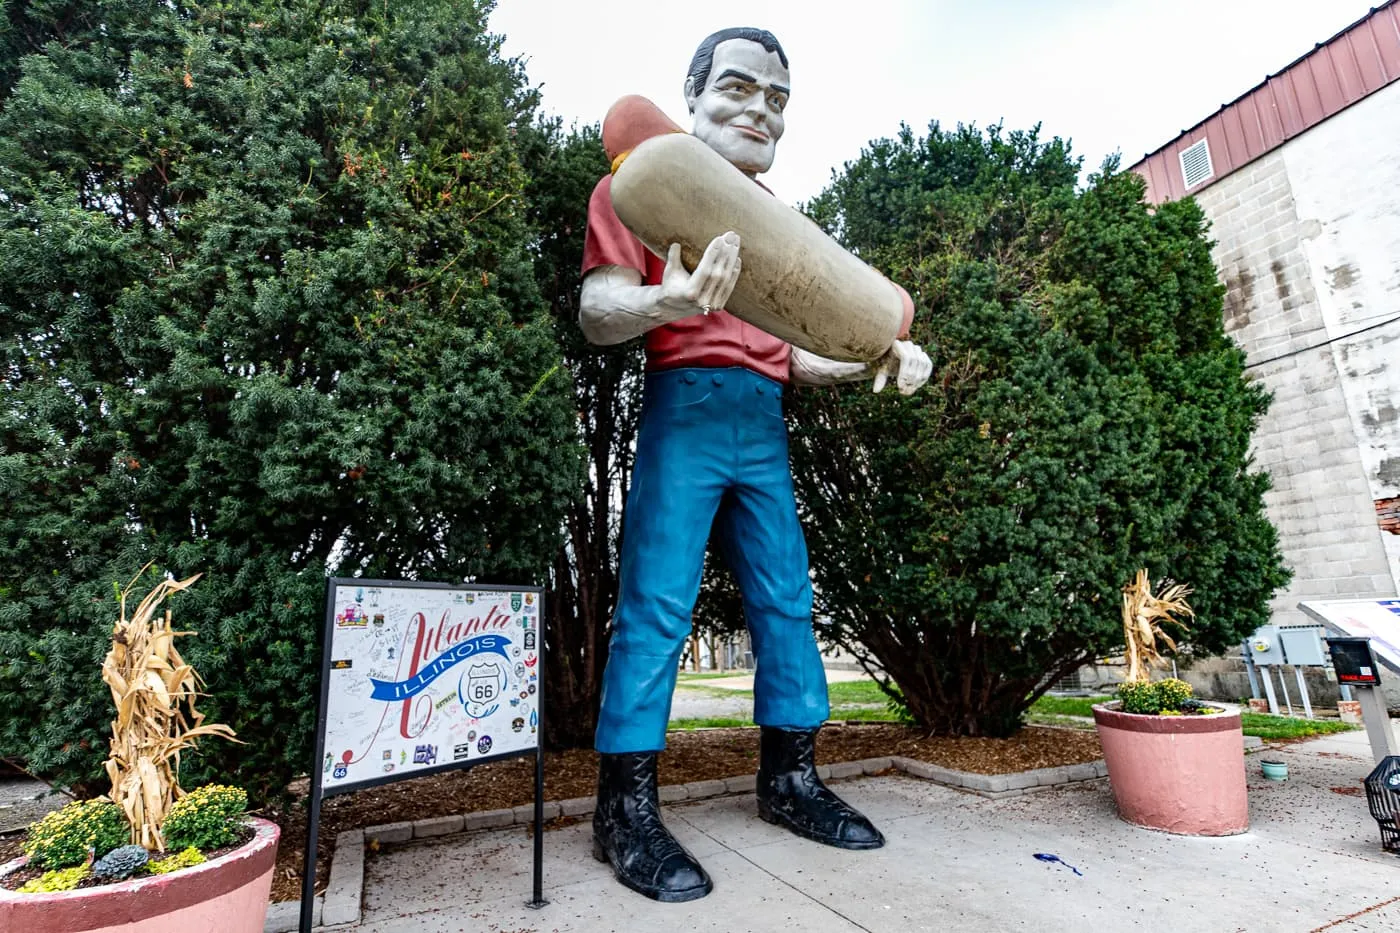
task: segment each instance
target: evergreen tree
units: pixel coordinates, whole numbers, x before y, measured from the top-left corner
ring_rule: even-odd
[[[889,675],[918,724],[940,733],[1004,735],[1016,729],[1024,710],[1052,681],[1121,644],[1118,592],[1140,566],[1194,586],[1197,617],[1186,640],[1192,651],[1216,653],[1268,619],[1267,601],[1287,577],[1261,503],[1268,477],[1249,470],[1249,437],[1268,404],[1265,392],[1243,376],[1244,356],[1222,332],[1222,300],[1201,210],[1191,199],[1148,208],[1141,179],[1110,164],[1076,191],[1079,163],[1059,139],[1043,144],[1036,134],[932,127],[923,139],[904,127],[897,139],[876,141],[809,206],[815,219],[864,258],[910,288],[920,308],[912,335],[934,357],[935,371],[927,387],[908,399],[842,388],[792,393],[794,472],[815,574],[819,614],[829,615],[838,641]]]
[[[580,472],[572,399],[532,270],[518,135],[532,125],[536,97],[487,31],[485,0],[167,2],[115,0],[9,5],[0,51],[0,479],[0,754],[25,757],[37,771],[70,784],[98,777],[112,710],[98,673],[114,614],[112,588],[147,561],[178,576],[206,575],[173,605],[193,662],[210,681],[209,716],[233,726],[247,745],[211,741],[188,774],[215,773],[265,797],[308,765],[326,573],[444,581],[543,582]]]

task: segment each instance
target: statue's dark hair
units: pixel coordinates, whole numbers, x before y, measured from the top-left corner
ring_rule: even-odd
[[[734,27],[718,31],[705,38],[697,48],[688,71],[687,78],[691,81],[692,93],[698,95],[705,89],[712,66],[715,49],[722,42],[734,39],[740,39],[759,43],[767,52],[775,52],[784,68],[788,68],[788,59],[776,37],[767,30],[750,27]]]

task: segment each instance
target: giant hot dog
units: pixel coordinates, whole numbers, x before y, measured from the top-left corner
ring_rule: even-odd
[[[698,139],[682,132],[649,101],[631,96],[616,103],[604,123],[603,138],[614,167],[611,202],[620,220],[650,251],[664,258],[671,243],[680,243],[685,267],[693,271],[711,240],[730,230],[741,238],[742,270],[725,310],[790,343],[830,359],[866,362],[881,358],[897,338],[906,334],[913,308],[906,292],[843,248],[806,217],[776,199]]]

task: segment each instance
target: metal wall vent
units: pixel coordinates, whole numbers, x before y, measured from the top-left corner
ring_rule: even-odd
[[[1179,153],[1179,157],[1185,186],[1188,189],[1209,179],[1213,176],[1213,167],[1207,141],[1204,138]]]

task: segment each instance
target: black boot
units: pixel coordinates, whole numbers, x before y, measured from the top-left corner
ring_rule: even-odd
[[[675,839],[662,823],[657,794],[657,757],[655,753],[600,754],[599,785],[594,820],[593,854],[597,860],[611,863],[617,878],[624,885],[652,899],[664,902],[683,902],[703,897],[712,890],[712,882],[702,867]]]
[[[884,845],[884,837],[862,814],[850,807],[822,783],[815,770],[814,745],[817,730],[791,731],[764,726],[761,730],[760,762],[757,781],[758,813],[765,821],[786,826],[797,835],[839,848],[861,850],[878,848]]]

